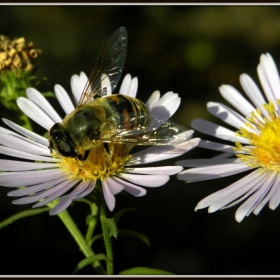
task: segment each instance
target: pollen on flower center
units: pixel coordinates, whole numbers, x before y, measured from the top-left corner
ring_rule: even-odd
[[[280,120],[278,111],[276,111],[274,106],[272,102],[263,105],[265,109],[268,113],[270,118],[266,118],[262,117],[259,109],[255,112],[253,112],[246,125],[249,129],[243,128],[237,132],[237,135],[247,139],[250,141],[250,145],[246,146],[242,146],[239,142],[236,142],[236,148],[233,148],[238,152],[237,156],[250,167],[259,167],[265,170],[271,170],[280,171]]]
[[[131,145],[120,144],[116,144],[108,143],[108,145],[101,142],[97,142],[90,150],[90,153],[85,161],[80,161],[75,158],[64,157],[60,156],[61,160],[57,165],[64,170],[68,174],[70,178],[76,178],[80,179],[84,181],[89,180],[93,180],[95,181],[99,179],[103,180],[109,176],[114,176],[124,168],[125,164],[131,157],[129,153],[133,146]],[[59,155],[55,155],[56,157]]]

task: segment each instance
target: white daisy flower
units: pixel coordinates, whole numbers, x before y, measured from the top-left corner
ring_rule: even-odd
[[[25,204],[37,202],[33,207],[40,207],[58,198],[60,202],[50,211],[50,215],[55,215],[66,209],[72,201],[78,200],[92,192],[99,178],[102,183],[102,189],[108,208],[112,211],[115,206],[115,199],[114,195],[124,190],[134,196],[139,197],[146,194],[146,190],[138,185],[146,187],[158,187],[163,185],[169,180],[169,176],[180,172],[183,168],[179,166],[145,167],[137,167],[138,165],[147,164],[179,156],[196,146],[200,139],[192,139],[173,146],[155,146],[131,155],[130,151],[133,145],[127,144],[109,144],[110,156],[104,156],[105,148],[96,145],[91,151],[81,170],[79,169],[81,164],[76,158],[63,157],[49,151],[49,140],[6,119],[2,120],[16,132],[0,127],[0,153],[6,155],[20,159],[16,160],[0,159],[0,185],[7,187],[25,187],[9,192],[8,195],[14,197],[22,197],[12,202],[16,204]],[[55,123],[63,121],[47,100],[35,88],[27,88],[27,98],[20,97],[17,101],[18,105],[25,114],[48,131]],[[177,93],[169,92],[160,98],[160,94],[156,90],[149,99],[146,104],[152,115],[160,116],[157,109],[165,107],[164,113],[168,111],[171,117],[181,103]],[[76,109],[64,88],[59,85],[55,85],[55,94],[66,115]],[[76,105],[88,78],[82,72],[80,76],[74,75],[71,79],[71,87]],[[122,82],[120,93],[134,97],[136,96],[138,84],[137,78],[131,79],[131,75],[127,75]],[[186,136],[191,137],[193,131],[187,131]],[[111,89],[107,87],[107,94],[111,94]]]
[[[228,145],[209,141],[201,141],[198,146],[204,148],[223,152],[216,157],[208,159],[184,160],[176,163],[185,167],[196,167],[184,171],[177,175],[179,179],[189,182],[195,182],[224,177],[251,170],[252,172],[229,186],[206,197],[197,204],[195,210],[207,207],[210,213],[220,209],[226,209],[244,201],[236,212],[235,217],[238,222],[242,221],[245,216],[249,216],[252,212],[256,215],[261,211],[265,204],[269,202],[269,208],[273,210],[278,206],[280,199],[280,139],[279,135],[280,129],[280,86],[279,75],[275,63],[269,54],[261,54],[260,63],[257,68],[258,75],[264,94],[264,96],[252,79],[246,74],[240,75],[240,82],[250,101],[246,99],[234,88],[228,85],[221,85],[220,90],[221,95],[238,111],[235,111],[223,104],[212,102],[206,103],[209,112],[234,128],[231,130],[208,121],[196,119],[192,122],[192,127],[199,131],[218,138],[233,143]]]

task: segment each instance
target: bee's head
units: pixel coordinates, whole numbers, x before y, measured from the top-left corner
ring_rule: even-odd
[[[80,156],[74,144],[71,140],[66,132],[63,124],[61,123],[55,123],[52,127],[49,132],[49,144],[50,142],[49,148],[51,151],[54,150],[58,152],[63,156],[68,157],[72,157],[79,158]]]

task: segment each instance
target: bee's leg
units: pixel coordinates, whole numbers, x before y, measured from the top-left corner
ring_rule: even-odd
[[[84,155],[83,158],[83,163],[86,161],[90,152],[90,150],[86,150]]]
[[[106,150],[107,154],[110,154],[110,151],[108,143],[103,143],[104,149]]]

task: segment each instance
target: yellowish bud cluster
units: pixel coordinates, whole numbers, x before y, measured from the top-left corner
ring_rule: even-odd
[[[20,68],[26,71],[31,71],[34,67],[32,63],[37,56],[41,53],[41,50],[35,48],[33,42],[26,42],[24,37],[19,38],[12,41],[6,36],[0,34],[0,71],[2,72],[8,70],[15,70]]]

